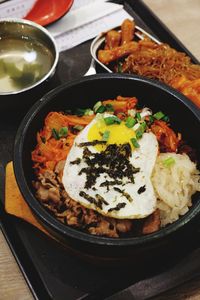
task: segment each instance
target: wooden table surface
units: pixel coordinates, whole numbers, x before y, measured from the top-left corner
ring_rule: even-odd
[[[200,0],[143,0],[157,15],[176,35],[196,57],[200,60]],[[28,287],[18,266],[1,232],[0,233],[0,300],[29,300],[33,299]],[[165,299],[183,300],[181,299],[190,300],[195,300],[200,299],[200,278],[197,278],[177,288],[167,292],[162,296],[157,297],[154,299],[167,300]]]

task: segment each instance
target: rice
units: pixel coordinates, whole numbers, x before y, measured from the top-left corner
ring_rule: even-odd
[[[157,208],[160,210],[161,224],[162,227],[177,220],[179,216],[184,215],[192,204],[192,196],[196,191],[200,191],[200,175],[195,163],[194,164],[186,154],[166,153],[162,153],[158,155],[152,176],[152,182],[156,193],[158,198],[157,204]],[[166,159],[170,159],[171,163],[172,164],[166,165]]]

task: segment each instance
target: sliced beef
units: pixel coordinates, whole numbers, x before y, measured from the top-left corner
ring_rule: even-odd
[[[36,182],[34,182],[34,186],[36,190],[36,196],[38,200],[42,202],[45,207],[53,213],[57,219],[66,224],[95,235],[105,236],[110,237],[118,237],[120,233],[125,233],[131,231],[133,222],[130,220],[119,220],[112,218],[106,217],[91,209],[86,208],[70,198],[64,188],[62,184],[62,176],[64,165],[64,161],[60,161],[56,166],[54,172],[49,170],[44,172],[44,174],[39,174]]]

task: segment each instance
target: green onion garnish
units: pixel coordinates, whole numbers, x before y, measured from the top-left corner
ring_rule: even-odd
[[[114,116],[110,116],[112,117],[108,117],[104,118],[104,120],[106,124],[106,125],[119,124],[121,123],[121,121],[118,117]]]
[[[84,128],[82,125],[75,125],[74,124],[73,129],[80,131]]]
[[[137,120],[140,121],[141,121],[141,116],[139,112],[137,112],[136,115]]]
[[[169,117],[165,115],[162,119],[163,121],[168,122],[169,122]]]
[[[83,116],[85,113],[86,109],[84,109],[78,108],[77,110],[76,108],[75,114],[78,116]]]
[[[113,112],[114,112],[114,109],[112,104],[106,104],[105,108],[106,106],[106,111]]]
[[[133,117],[129,116],[126,120],[125,124],[128,128],[132,128],[136,123],[136,121]]]
[[[99,107],[102,106],[102,102],[100,101],[99,101],[94,105],[93,109],[95,113],[96,113]]]
[[[62,127],[59,131],[59,137],[66,137],[68,134],[68,127]]]
[[[104,106],[101,101],[98,101],[94,106],[93,108],[95,113],[102,113],[106,111],[113,112],[114,110],[113,106],[111,104],[107,104]]]
[[[79,108],[75,111],[75,113],[77,116],[92,115],[94,114],[93,110],[92,110],[89,108],[85,109]]]
[[[143,136],[143,134],[145,131],[147,126],[145,121],[143,122],[142,122],[136,132],[136,138],[139,139]]]
[[[102,113],[106,111],[106,107],[102,105],[96,110],[96,113]]]
[[[136,132],[136,138],[139,139],[142,137],[143,133],[143,131],[138,129]]]
[[[60,138],[58,131],[54,128],[52,128],[52,136],[57,140],[61,139]]]
[[[87,110],[86,108],[84,115],[93,115],[93,110],[92,110],[88,108]]]
[[[147,125],[145,121],[141,123],[140,126],[142,129],[144,133],[145,129],[146,131]]]
[[[139,148],[140,147],[138,143],[136,138],[131,138],[130,140],[133,145],[135,148]]]
[[[110,134],[110,130],[109,132],[108,130],[104,132],[102,138],[103,141],[108,141]]]
[[[149,117],[149,125],[150,125],[154,122],[154,118],[151,114]]]
[[[163,161],[163,165],[166,167],[169,167],[175,163],[175,161],[173,157],[170,157],[168,158]]]
[[[159,120],[160,120],[164,117],[166,116],[160,111],[156,113],[152,116],[156,119]]]

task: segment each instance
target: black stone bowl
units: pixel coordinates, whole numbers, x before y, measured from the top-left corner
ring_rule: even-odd
[[[92,76],[85,77],[58,87],[41,98],[29,111],[22,122],[17,132],[14,149],[14,169],[18,185],[25,200],[41,224],[55,237],[64,244],[73,249],[84,257],[92,258],[96,261],[101,261],[144,262],[150,259],[161,257],[166,254],[174,253],[179,251],[183,252],[192,243],[191,239],[195,237],[195,231],[198,225],[198,216],[200,209],[200,199],[198,193],[195,198],[193,205],[188,212],[177,221],[170,225],[154,233],[138,237],[118,238],[111,238],[95,236],[85,233],[63,224],[50,214],[39,202],[35,197],[35,193],[32,184],[34,173],[32,168],[31,153],[36,144],[36,134],[43,126],[44,119],[48,112],[53,111],[63,111],[69,109],[84,107],[91,107],[99,100],[114,98],[119,95],[126,96],[136,96],[139,100],[140,107],[146,106],[150,108],[155,112],[160,110],[170,117],[172,127],[176,132],[180,132],[186,141],[197,150],[197,156],[200,157],[200,146],[199,142],[200,122],[200,112],[188,99],[176,91],[161,83],[136,76],[113,74],[101,74]]]

